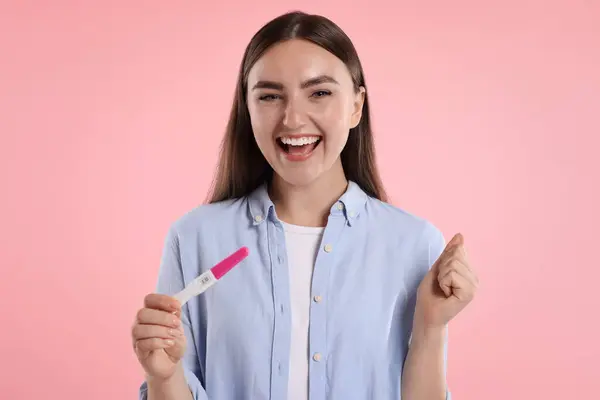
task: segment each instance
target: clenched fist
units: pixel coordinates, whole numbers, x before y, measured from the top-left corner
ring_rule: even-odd
[[[186,341],[183,326],[181,320],[181,307],[177,300],[169,296],[157,294],[148,294],[144,300],[144,308],[139,310],[132,328],[132,341],[133,347],[140,363],[149,377],[161,379],[167,379],[174,375],[179,362],[185,353]]]
[[[418,289],[415,313],[415,322],[425,327],[443,327],[471,302],[476,292],[479,281],[468,260],[462,234],[457,234],[452,239],[422,281]]]

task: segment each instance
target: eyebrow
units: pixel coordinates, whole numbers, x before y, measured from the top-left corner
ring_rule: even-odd
[[[322,75],[309,79],[301,83],[300,87],[303,89],[324,83],[328,83],[339,84],[334,78],[328,75]],[[260,89],[264,89],[283,90],[283,85],[280,83],[271,81],[261,80],[256,83],[251,90]]]

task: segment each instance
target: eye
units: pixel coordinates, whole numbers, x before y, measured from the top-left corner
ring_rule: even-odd
[[[312,94],[312,97],[318,97],[316,98],[323,97],[331,95],[331,92],[326,90],[318,90]]]
[[[267,94],[259,96],[259,101],[264,101],[268,102],[276,100],[280,98],[280,96],[276,94]]]

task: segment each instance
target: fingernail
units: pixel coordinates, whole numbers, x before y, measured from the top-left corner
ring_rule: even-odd
[[[173,320],[173,324],[176,328],[177,327],[180,325],[180,320],[178,318],[174,318]]]
[[[173,346],[175,342],[173,340],[167,339],[169,340],[165,340],[165,344],[168,346]]]
[[[182,333],[178,330],[176,330],[170,329],[169,332],[170,335],[176,337],[181,337],[182,335]]]

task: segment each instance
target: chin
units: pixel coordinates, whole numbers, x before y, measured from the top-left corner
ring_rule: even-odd
[[[292,186],[307,186],[313,183],[323,176],[324,172],[322,168],[305,165],[289,166],[274,168],[275,172],[283,181]]]

